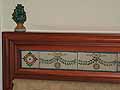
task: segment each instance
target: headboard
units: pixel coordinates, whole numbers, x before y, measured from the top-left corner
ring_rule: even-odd
[[[3,32],[3,80],[4,90],[12,90],[13,86],[13,80],[16,79],[30,79],[51,80],[65,80],[70,81],[68,80],[81,81],[86,81],[105,82],[120,83],[120,34],[91,34],[69,33],[41,33],[21,32]]]

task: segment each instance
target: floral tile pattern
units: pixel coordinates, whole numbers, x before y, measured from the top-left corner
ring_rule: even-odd
[[[21,67],[24,68],[30,68],[47,69],[55,69],[60,70],[58,69],[70,70],[74,70],[91,71],[103,71],[112,72],[116,72],[120,71],[120,54],[118,53],[113,53],[107,52],[109,53],[99,52],[101,53],[93,52],[95,53],[91,52],[74,52],[58,51],[21,51]]]
[[[118,54],[108,53],[87,53],[81,52],[79,53],[78,54],[78,65],[79,63],[78,68],[80,70],[86,70],[101,71],[116,71],[117,64],[115,64],[117,60],[117,59],[116,55]]]
[[[35,51],[23,51],[21,52],[22,60],[21,64],[22,68],[39,68],[39,52]]]
[[[118,53],[118,61],[117,66],[118,64],[117,71],[120,72],[120,53]]]

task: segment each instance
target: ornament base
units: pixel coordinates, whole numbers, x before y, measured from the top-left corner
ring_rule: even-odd
[[[15,32],[26,32],[26,29],[15,29]]]
[[[23,23],[17,23],[17,25],[15,29],[15,32],[25,32],[26,30],[25,25],[24,27]]]

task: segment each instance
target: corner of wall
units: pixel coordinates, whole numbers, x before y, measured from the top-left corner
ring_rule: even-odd
[[[2,90],[2,0],[0,0],[0,90]]]

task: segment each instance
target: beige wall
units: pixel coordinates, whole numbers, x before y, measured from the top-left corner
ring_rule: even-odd
[[[2,90],[2,39],[1,26],[1,21],[2,11],[1,7],[2,3],[2,1],[0,0],[0,90]]]
[[[43,30],[46,31],[52,31],[56,32],[57,31],[82,32],[93,32],[91,31],[98,32],[105,32],[105,30],[109,32],[115,32],[115,31],[120,33],[120,14],[119,9],[120,11],[120,4],[119,6],[120,0],[28,0],[18,0],[18,1],[24,5],[27,13],[28,19],[26,23],[26,25],[28,29],[28,31],[38,31],[38,32]],[[2,26],[4,31],[9,30],[13,31],[13,29],[15,26],[15,24],[11,18],[12,18],[13,9],[14,9],[17,2],[17,0],[7,0],[3,0],[4,4],[2,5],[4,5],[3,9],[4,9],[3,15],[4,15],[3,21],[3,25]]]

